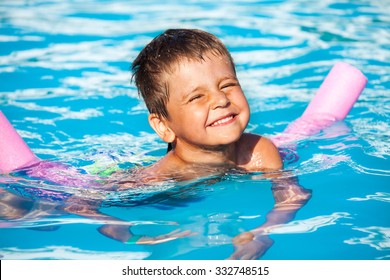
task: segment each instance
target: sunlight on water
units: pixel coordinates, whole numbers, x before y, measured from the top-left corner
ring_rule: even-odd
[[[385,250],[389,251],[390,249],[390,228],[378,227],[369,227],[365,228],[354,228],[354,230],[362,232],[368,234],[366,237],[358,238],[354,238],[347,240],[344,241],[345,243],[354,245],[361,244],[370,246],[380,251]]]
[[[45,259],[78,260],[98,260],[100,259],[105,260],[109,259],[116,260],[131,259],[135,260],[140,259],[144,259],[150,255],[150,252],[131,252],[127,251],[119,252],[103,252],[88,250],[84,250],[79,248],[64,246],[48,246],[48,247],[37,249],[32,249],[22,250],[15,248],[5,248],[0,250],[0,255],[7,256],[7,259],[14,260],[24,260],[28,259],[32,260],[37,259]]]
[[[371,195],[367,195],[363,198],[357,198],[359,197],[351,198],[348,200],[355,201],[361,201],[372,200],[376,200],[384,202],[389,202],[390,204],[390,193],[388,193],[376,192],[376,193]]]
[[[308,233],[313,232],[324,226],[329,226],[336,225],[340,219],[346,219],[351,218],[349,213],[334,213],[333,214],[324,216],[319,216],[315,217],[305,220],[297,220],[285,225],[277,226],[274,228],[272,228],[268,231],[272,234],[300,233]]]
[[[232,239],[239,234],[258,227],[267,219],[267,214],[276,204],[271,180],[261,173],[248,174],[237,171],[179,184],[173,180],[118,192],[112,186],[101,189],[102,182],[108,184],[111,172],[152,164],[166,153],[166,146],[148,125],[146,105],[139,100],[136,88],[131,82],[130,63],[149,41],[167,28],[198,28],[214,33],[227,45],[236,63],[237,73],[251,107],[251,120],[247,131],[268,136],[276,135],[301,114],[332,66],[339,61],[347,62],[362,70],[369,80],[367,87],[345,120],[281,150],[285,158],[285,171],[278,175],[287,182],[296,176],[303,188],[312,190],[312,197],[291,222],[270,228],[269,232],[278,245],[270,248],[263,258],[279,259],[287,258],[376,259],[389,259],[389,214],[390,94],[390,16],[387,1],[371,0],[342,2],[333,0],[315,1],[304,0],[288,1],[174,1],[76,0],[24,1],[2,0],[0,7],[0,108],[39,158],[74,166],[80,177],[75,176],[72,184],[56,183],[29,176],[28,169],[0,176],[0,232],[0,259],[205,259],[226,259],[233,251]],[[103,235],[101,228],[107,225],[126,226],[137,235],[161,237],[175,229],[172,240],[147,251],[140,245],[128,245]],[[116,219],[110,221],[100,217],[88,219],[63,211],[69,207],[81,208],[86,205],[99,205],[99,211]],[[68,233],[79,229],[83,234],[71,240]],[[73,184],[86,176],[92,176],[80,187]],[[340,248],[328,253],[325,243]],[[25,238],[22,244],[14,237],[22,234]],[[296,238],[302,236],[306,240],[303,244]],[[91,246],[84,248],[81,244],[88,241]],[[67,202],[77,196],[81,201]],[[22,207],[15,207],[16,200]]]

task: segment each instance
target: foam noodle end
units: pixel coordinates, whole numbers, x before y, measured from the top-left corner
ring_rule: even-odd
[[[354,67],[344,62],[337,62],[332,68],[326,77],[312,100],[307,107],[302,116],[293,122],[279,135],[272,137],[272,140],[278,147],[290,143],[295,142],[316,134],[325,128],[330,126],[336,121],[343,120],[348,114],[360,95],[367,83],[367,79],[361,71]]]
[[[0,173],[8,173],[14,170],[31,165],[39,161],[39,160],[27,145],[11,124],[7,119],[4,114],[0,110]]]
[[[365,87],[367,82],[367,79],[361,71],[353,66],[343,62],[337,62],[332,68],[321,85],[316,94],[303,113],[302,118],[312,118],[313,116],[318,119],[318,116],[324,115],[333,118],[338,121],[342,120],[346,117],[358,98]]]

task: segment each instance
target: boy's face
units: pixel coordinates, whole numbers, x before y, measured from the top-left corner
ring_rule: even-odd
[[[184,60],[176,66],[175,70],[168,78],[169,100],[167,104],[167,109],[169,116],[167,124],[176,136],[177,145],[181,144],[195,146],[214,146],[230,144],[238,140],[248,124],[250,112],[246,98],[237,79],[235,72],[228,58],[224,56],[216,56],[210,53],[206,53],[204,61],[190,61]]]

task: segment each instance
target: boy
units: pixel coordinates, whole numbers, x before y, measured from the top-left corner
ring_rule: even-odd
[[[250,110],[246,99],[236,75],[234,63],[229,52],[220,40],[213,35],[203,31],[187,29],[170,29],[154,39],[143,49],[132,64],[133,76],[140,95],[142,96],[150,113],[148,120],[151,126],[164,142],[168,142],[171,149],[163,159],[141,171],[148,181],[160,181],[166,178],[185,180],[221,172],[234,168],[249,171],[260,171],[281,170],[282,162],[277,149],[271,141],[259,135],[243,133],[249,121]]]
[[[232,57],[222,42],[213,35],[203,31],[187,29],[170,29],[152,40],[140,53],[132,64],[133,76],[140,95],[142,96],[150,113],[148,119],[151,126],[164,142],[170,143],[167,155],[154,164],[138,171],[147,182],[169,179],[186,180],[225,172],[232,169],[247,171],[279,171],[283,166],[278,150],[270,140],[259,135],[243,133],[249,121],[249,106],[237,78]],[[273,193],[275,200],[275,206],[267,215],[265,223],[255,229],[240,234],[233,239],[235,251],[230,258],[256,259],[266,252],[273,242],[268,236],[268,229],[292,220],[297,212],[310,198],[310,191],[301,188],[294,179],[275,179],[273,181]]]

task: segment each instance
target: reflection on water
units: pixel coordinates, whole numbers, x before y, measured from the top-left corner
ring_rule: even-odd
[[[112,252],[106,251],[108,252],[99,251],[85,250],[78,248],[67,246],[48,246],[44,248],[34,249],[30,249],[6,248],[0,249],[0,256],[7,256],[7,259],[12,260],[26,260],[42,259],[75,260],[98,260],[100,259],[105,260],[109,259],[114,260],[119,260],[130,259],[135,260],[144,259],[150,256],[151,252],[133,252],[129,251],[117,252],[119,251]]]
[[[390,193],[377,192],[374,194],[367,195],[363,198],[355,197],[354,198],[350,198],[349,200],[354,201],[361,201],[372,200],[376,200],[384,202],[390,202]]]
[[[365,221],[363,217],[370,217],[377,212],[388,213],[389,156],[390,70],[390,18],[386,1],[351,1],[344,3],[335,0],[261,1],[163,1],[88,0],[82,1],[22,1],[2,0],[0,6],[0,107],[21,135],[41,158],[62,162],[79,167],[86,174],[148,165],[164,155],[166,147],[148,126],[146,118],[146,107],[139,101],[136,89],[131,83],[130,64],[144,45],[165,29],[177,27],[200,28],[214,33],[226,43],[237,65],[238,76],[250,103],[252,115],[249,131],[272,136],[280,132],[294,119],[300,115],[333,64],[341,60],[359,67],[369,79],[369,83],[346,120],[283,151],[287,170],[281,177],[288,180],[297,175],[303,187],[313,189],[313,198],[298,214],[295,221],[271,229],[273,235],[293,238],[291,233],[308,234],[319,240],[326,238],[326,229],[336,228],[347,219],[354,233],[344,238],[345,246],[367,243],[366,249],[362,249],[361,258],[390,258],[372,251],[388,251],[388,218]],[[0,177],[2,196],[0,211],[20,219],[3,219],[1,223],[2,237],[0,254],[9,258],[71,258],[137,259],[159,257],[202,258],[195,254],[199,247],[215,254],[216,258],[225,258],[229,255],[216,250],[226,245],[233,252],[232,238],[260,225],[273,205],[269,181],[261,174],[228,174],[213,183],[192,182],[184,186],[167,183],[143,188],[142,192],[82,189],[55,184],[18,173]],[[57,226],[64,230],[74,225],[87,225],[94,228],[108,224],[132,226],[138,231],[163,238],[165,233],[181,227],[182,232],[172,234],[179,239],[168,244],[172,247],[130,253],[123,247],[114,252],[84,249],[77,246],[49,246],[45,244],[39,249],[28,249],[11,238],[10,230],[17,233],[25,228],[46,229],[57,245],[64,237]],[[47,201],[37,195],[37,190],[76,195],[84,200],[73,205],[93,204],[97,201],[104,200],[99,210],[119,219],[108,221],[65,214],[60,210],[69,205],[54,196]],[[308,244],[309,256],[322,257],[317,244]],[[20,203],[22,212],[7,212],[10,200]],[[280,258],[275,247],[268,251],[265,257]],[[197,232],[197,236],[186,236],[186,229]],[[356,204],[370,204],[356,210]],[[345,187],[353,181],[353,189]]]
[[[333,213],[329,215],[318,216],[305,220],[297,220],[285,225],[281,225],[270,229],[271,234],[277,234],[308,233],[313,232],[324,226],[329,226],[337,224],[339,219],[346,219],[351,218],[349,213]]]
[[[358,237],[349,239],[344,241],[345,243],[353,245],[360,244],[367,245],[381,251],[384,250],[389,251],[390,249],[390,228],[386,227],[379,227],[371,226],[373,227],[359,228],[353,228],[354,230],[362,232],[368,234],[367,236],[363,237]]]

